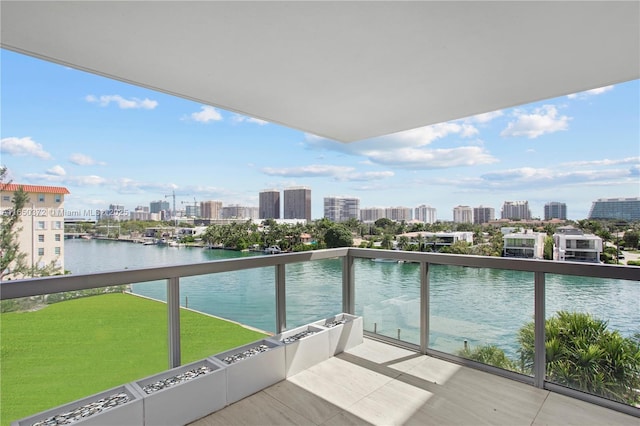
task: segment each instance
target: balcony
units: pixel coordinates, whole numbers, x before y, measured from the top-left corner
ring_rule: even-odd
[[[390,424],[411,423],[582,423],[633,424],[640,415],[640,408],[563,386],[545,377],[545,320],[556,312],[547,312],[546,305],[553,307],[558,277],[586,277],[590,279],[624,280],[633,293],[624,306],[611,306],[615,310],[625,309],[633,314],[640,291],[640,270],[631,267],[425,253],[345,248],[318,251],[207,262],[195,264],[4,282],[0,284],[0,300],[126,284],[166,280],[168,368],[180,366],[185,333],[180,320],[181,285],[187,285],[189,277],[239,273],[255,269],[261,270],[261,284],[273,288],[274,332],[278,333],[298,325],[299,319],[291,320],[287,306],[305,302],[303,298],[291,296],[290,289],[296,286],[295,267],[316,262],[339,262],[338,275],[319,276],[328,282],[336,298],[341,300],[341,311],[363,316],[366,339],[364,344],[321,363],[200,420],[196,424],[255,423],[333,424],[356,423]],[[478,342],[494,343],[504,339],[504,333],[496,326],[484,324],[482,316],[495,309],[495,303],[529,306],[524,312],[525,321],[533,320],[535,352],[530,373],[492,366],[463,358],[457,348],[463,343],[457,340],[474,321],[446,317],[439,309],[444,300],[453,300],[461,312],[470,309],[459,298],[464,289],[454,281],[441,288],[442,267],[454,271],[448,277],[472,272],[475,283],[489,286],[489,299],[477,301],[469,315],[477,323]],[[394,270],[402,264],[377,264],[387,269],[383,286],[390,291],[381,305],[368,277],[359,273],[364,261],[382,258],[411,265],[416,284],[410,288],[400,285]],[[502,291],[492,287],[495,274],[500,270],[513,272],[529,300],[508,301]],[[326,313],[309,311],[306,320],[322,319]],[[49,353],[29,354],[38,358],[46,365]],[[523,324],[506,324],[516,330]]]

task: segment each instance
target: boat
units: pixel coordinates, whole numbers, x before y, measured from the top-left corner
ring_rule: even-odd
[[[180,243],[176,241],[172,241],[168,243],[169,247],[185,247],[185,245],[184,243]]]
[[[266,248],[263,251],[264,254],[280,254],[282,251],[279,246],[275,245],[273,245]]]

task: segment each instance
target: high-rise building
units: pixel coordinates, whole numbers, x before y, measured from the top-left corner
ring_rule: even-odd
[[[149,212],[152,213],[159,213],[163,211],[169,211],[170,209],[170,205],[168,201],[160,200],[156,201],[154,201],[150,202],[150,208]]]
[[[20,218],[14,230],[17,230],[17,240],[20,252],[26,253],[25,262],[28,267],[44,267],[53,263],[60,271],[64,271],[64,195],[71,193],[64,187],[27,185],[19,184],[5,184],[0,193],[0,213],[13,208],[13,194],[20,187],[27,193],[28,201],[25,205],[23,211],[19,213]],[[10,271],[14,265],[9,266]]]
[[[352,218],[359,219],[360,216],[359,199],[350,197],[324,197],[324,217],[335,222],[342,222]]]
[[[462,206],[460,205],[453,208],[453,219],[454,223],[473,223],[473,209],[469,206]]]
[[[565,203],[557,202],[550,202],[545,204],[544,209],[544,220],[558,219],[565,220],[567,219],[567,208]]]
[[[390,207],[385,209],[385,217],[392,220],[400,222],[405,221],[406,222],[412,220],[412,209],[407,207],[397,206],[399,207]]]
[[[188,217],[193,217],[197,218],[201,217],[201,208],[200,206],[196,204],[197,205],[186,205],[185,208],[185,215]]]
[[[381,218],[385,218],[385,209],[381,208],[373,207],[375,208],[364,208],[360,209],[360,220],[363,222],[374,222]]]
[[[134,210],[134,211],[130,213],[130,219],[133,220],[145,221],[150,220],[150,208],[145,206],[137,206]]]
[[[283,205],[284,209],[284,219],[306,219],[307,221],[311,221],[311,189],[304,187],[292,187],[284,190],[284,201]]]
[[[528,205],[528,201],[505,201],[502,208],[501,213],[501,218],[504,219],[527,220],[531,220],[531,213]]]
[[[202,218],[207,219],[220,219],[220,214],[222,207],[222,201],[209,200],[211,201],[203,201],[200,205]]]
[[[264,190],[259,193],[259,219],[280,219],[280,192],[274,189],[272,190]]]
[[[422,222],[431,224],[437,221],[436,209],[432,207],[425,205],[421,205],[415,208],[414,219]]]
[[[640,197],[633,198],[622,198],[600,199],[594,201],[590,210],[588,218],[591,219],[613,219],[629,221],[635,221],[640,220]]]
[[[487,223],[495,219],[495,209],[490,207],[486,207],[482,206],[476,207],[473,210],[473,224],[482,224]]]
[[[237,204],[233,204],[231,205],[222,207],[220,214],[220,219],[258,219],[258,207],[252,207],[244,206]]]

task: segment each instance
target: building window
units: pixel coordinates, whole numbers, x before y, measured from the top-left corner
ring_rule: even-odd
[[[60,203],[62,199],[62,196],[59,194],[55,194],[54,199],[55,203]]]
[[[53,229],[61,229],[62,225],[61,221],[56,221],[55,220]]]
[[[55,234],[55,241],[57,242],[61,241],[61,234]]]
[[[38,256],[44,256],[44,248],[38,248]]]
[[[3,196],[2,197],[2,201],[9,202],[11,201],[11,197],[9,195],[5,195]]]
[[[45,230],[46,228],[46,226],[45,221],[38,221],[36,227],[36,229],[41,230]]]
[[[38,194],[38,202],[45,202],[45,194]]]
[[[54,247],[54,254],[56,255],[60,255],[61,253],[61,248],[59,247]]]
[[[44,236],[44,234],[39,234],[38,237],[38,242],[43,243],[45,241]]]

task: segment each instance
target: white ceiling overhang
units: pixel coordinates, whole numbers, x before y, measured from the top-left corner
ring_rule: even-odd
[[[123,2],[79,1],[1,1],[1,43],[4,48],[40,58],[341,141],[354,141],[640,78],[640,10],[638,1],[446,2],[244,2],[127,1]]]

